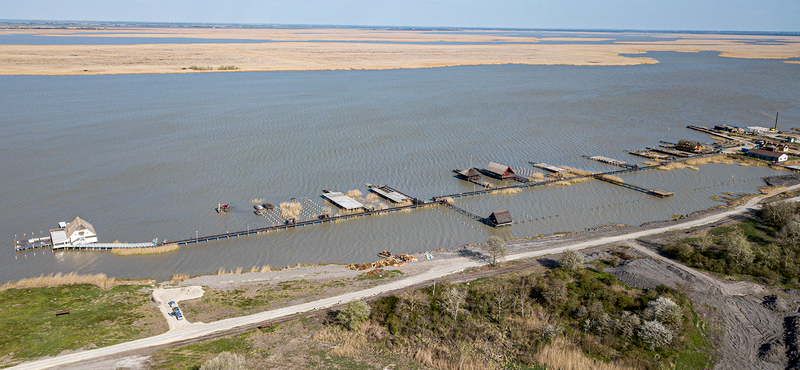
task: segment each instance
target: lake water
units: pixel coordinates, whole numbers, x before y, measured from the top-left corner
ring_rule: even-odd
[[[473,189],[473,185],[453,178],[452,169],[498,162],[530,171],[529,161],[606,171],[615,168],[585,159],[581,155],[602,155],[638,164],[642,160],[624,152],[684,138],[711,142],[708,136],[686,129],[686,125],[771,126],[778,108],[783,126],[798,126],[800,66],[775,61],[720,58],[713,53],[650,53],[660,64],[622,67],[532,66],[509,65],[378,71],[331,71],[85,76],[0,76],[0,151],[5,162],[0,167],[0,246],[0,282],[55,272],[103,273],[120,278],[166,277],[174,273],[196,274],[263,265],[284,266],[301,262],[361,262],[375,260],[377,251],[417,252],[484,241],[489,234],[509,238],[581,229],[609,223],[639,224],[720,204],[708,198],[722,192],[754,192],[762,183],[756,179],[776,173],[764,168],[717,165],[700,166],[700,170],[648,171],[621,176],[629,183],[674,191],[674,198],[660,199],[598,181],[563,187],[532,188],[514,195],[488,195],[459,199],[455,204],[482,215],[508,208],[515,219],[539,219],[495,230],[440,207],[359,219],[236,239],[181,247],[177,252],[147,256],[118,256],[103,252],[41,250],[15,253],[13,247],[14,236],[45,231],[78,215],[94,224],[101,241],[143,242],[155,238],[172,240],[266,226],[273,223],[252,213],[251,200],[260,199],[275,204],[304,196],[323,206],[322,190],[344,191],[357,189],[367,195],[365,183],[387,184],[420,199]],[[213,211],[219,201],[237,206],[230,214],[220,215]]]

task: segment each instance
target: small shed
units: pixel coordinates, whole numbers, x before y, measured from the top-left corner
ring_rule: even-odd
[[[506,179],[512,177],[515,173],[511,168],[505,165],[499,164],[494,162],[490,162],[483,171],[486,174],[492,177],[502,179]]]
[[[474,168],[469,168],[469,169],[458,171],[457,172],[458,177],[470,181],[479,180],[480,176],[480,173]]]
[[[489,217],[489,221],[492,226],[496,227],[507,226],[511,225],[513,221],[509,211],[507,210],[500,211],[496,211],[492,213]]]

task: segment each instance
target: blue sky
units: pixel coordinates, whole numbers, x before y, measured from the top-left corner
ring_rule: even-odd
[[[522,0],[225,0],[0,0],[0,19],[39,20],[79,20],[104,21],[310,24],[382,26],[540,28],[574,29],[636,29],[659,30],[766,31],[800,32],[800,0]]]

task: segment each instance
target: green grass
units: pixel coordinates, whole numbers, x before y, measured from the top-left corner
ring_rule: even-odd
[[[161,351],[156,355],[153,369],[197,369],[207,360],[215,357],[222,352],[227,352],[250,356],[256,351],[247,339],[251,332],[211,341],[197,343]]]
[[[403,274],[403,272],[399,270],[391,270],[387,271],[384,271],[378,275],[360,275],[357,280],[377,280],[389,278],[392,278]]]
[[[708,338],[708,330],[705,325],[699,317],[690,302],[689,306],[692,316],[691,324],[692,326],[685,331],[686,340],[686,344],[682,351],[677,353],[673,362],[673,368],[677,370],[699,370],[711,368],[715,360],[712,354],[714,349]]]
[[[153,330],[160,332],[166,331],[166,324],[163,322],[163,330],[157,328],[164,319],[154,307],[149,308],[149,293],[141,291],[142,286],[119,286],[106,290],[92,286],[82,285],[46,288],[9,289],[0,292],[0,354],[13,353],[13,359],[31,359],[43,356],[54,356],[66,349],[75,350],[92,344],[98,347],[103,347],[151,335]],[[69,310],[70,314],[56,317],[54,312]]]

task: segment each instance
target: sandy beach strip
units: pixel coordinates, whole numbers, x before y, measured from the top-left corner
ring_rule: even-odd
[[[611,66],[649,64],[658,63],[653,57],[638,55],[651,51],[697,52],[706,51],[719,52],[721,57],[771,59],[800,58],[800,37],[792,36],[705,35],[667,34],[672,40],[655,39],[647,42],[593,43],[608,39],[609,34],[576,33],[574,38],[564,32],[541,38],[509,36],[501,32],[485,34],[353,29],[169,29],[115,29],[91,31],[61,30],[0,30],[0,34],[23,34],[49,36],[114,37],[202,38],[264,40],[275,42],[251,43],[188,43],[116,45],[0,45],[0,75],[70,75],[219,72],[221,66],[235,66],[237,71],[365,70],[406,69],[474,65],[498,65],[509,64],[538,65]],[[577,40],[585,43],[570,43]]]

